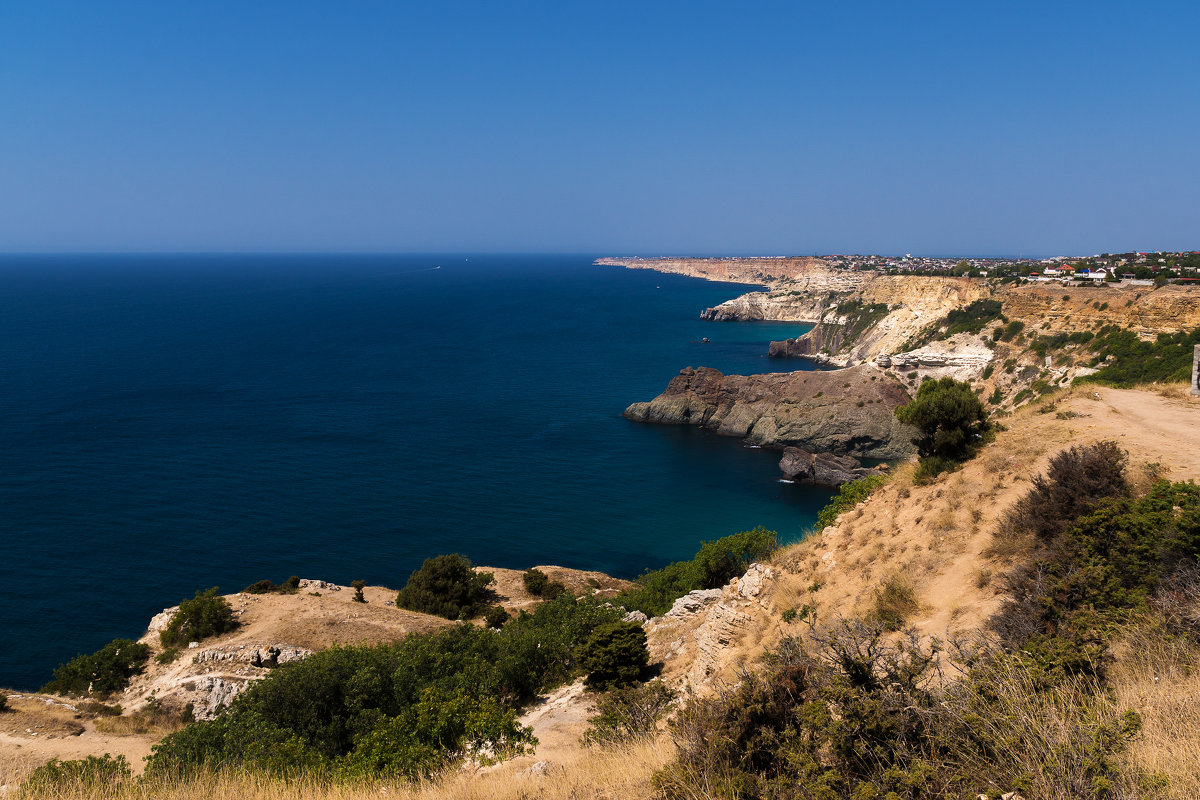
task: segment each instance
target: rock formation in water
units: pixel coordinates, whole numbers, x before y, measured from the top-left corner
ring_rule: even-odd
[[[743,437],[752,444],[779,447],[795,446],[812,453],[836,453],[878,459],[904,458],[913,453],[914,430],[898,422],[892,410],[910,399],[902,385],[868,364],[843,370],[727,376],[712,368],[687,368],[672,380],[664,393],[650,401],[631,404],[623,414],[632,421],[696,425],[723,435]]]
[[[879,468],[865,468],[855,457],[825,453],[811,453],[796,447],[786,447],[783,452],[779,465],[785,478],[796,482],[836,487],[880,472]]]

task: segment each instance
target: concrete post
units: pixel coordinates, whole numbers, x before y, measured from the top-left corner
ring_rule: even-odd
[[[1194,346],[1194,355],[1191,385],[1191,394],[1194,396],[1200,396],[1200,343]]]

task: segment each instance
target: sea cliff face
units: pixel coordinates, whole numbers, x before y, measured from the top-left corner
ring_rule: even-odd
[[[605,266],[618,266],[634,269],[646,269],[715,281],[739,283],[773,283],[780,280],[801,278],[813,270],[827,269],[829,264],[822,259],[806,257],[792,258],[748,257],[736,258],[604,258],[596,259],[595,264]]]
[[[774,283],[770,291],[749,293],[700,312],[702,319],[717,321],[763,320],[793,322],[819,322],[839,300],[860,290],[874,279],[874,274],[831,269],[821,266],[814,266],[800,274]]]
[[[812,453],[828,452],[878,459],[896,459],[912,455],[915,430],[896,421],[894,408],[909,401],[908,394],[901,385],[870,365],[823,372],[797,372],[745,376],[725,375],[712,368],[686,368],[671,381],[665,392],[648,402],[633,403],[623,414],[633,421],[696,425],[723,435],[743,437],[752,444],[776,447],[795,446]]]

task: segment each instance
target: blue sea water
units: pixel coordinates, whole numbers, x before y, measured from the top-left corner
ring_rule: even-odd
[[[289,575],[400,586],[426,556],[459,551],[480,564],[519,568],[547,562],[629,576],[693,554],[701,541],[762,524],[793,540],[811,523],[831,492],[778,482],[777,454],[694,429],[633,424],[618,415],[629,402],[653,398],[684,365],[704,365],[742,374],[780,369],[764,357],[767,341],[804,332],[806,325],[700,322],[698,311],[753,288],[595,265],[586,256],[7,256],[0,260],[0,511],[4,557],[0,564],[0,686],[28,689],[43,684],[57,664],[119,636],[138,637],[152,614],[209,585],[230,592],[264,577],[280,581]]]

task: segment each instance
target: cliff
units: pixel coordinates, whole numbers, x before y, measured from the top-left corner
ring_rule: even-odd
[[[787,279],[799,279],[814,270],[827,268],[829,264],[822,259],[809,257],[776,257],[698,258],[634,258],[597,258],[594,263],[603,266],[619,266],[632,269],[647,269],[665,273],[677,274],[714,281],[740,283],[771,283]]]
[[[1115,324],[1129,329],[1145,337],[1166,333],[1193,330],[1200,326],[1200,286],[1169,285],[1158,288],[1113,286],[1108,284],[1097,287],[1069,288],[1046,284],[1005,287],[997,291],[997,299],[1001,300],[1005,315],[1049,331],[1092,330],[1103,325]]]
[[[777,447],[794,446],[813,453],[830,452],[877,459],[898,459],[913,454],[913,430],[897,421],[892,410],[910,399],[902,385],[874,368],[866,365],[843,370],[750,375],[725,375],[712,368],[686,368],[670,382],[665,392],[650,401],[631,404],[623,414],[633,421],[696,425],[723,435],[743,437],[752,444]]]
[[[829,269],[821,266],[815,266],[800,274],[775,282],[771,291],[749,293],[704,310],[700,314],[702,319],[717,321],[744,321],[763,320],[793,322],[819,322],[840,298],[847,297],[869,285],[875,278],[874,274]]]

